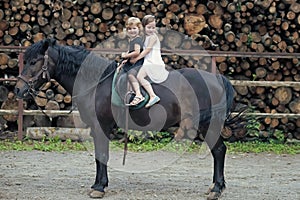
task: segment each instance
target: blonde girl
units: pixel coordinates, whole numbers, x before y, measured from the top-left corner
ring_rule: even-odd
[[[138,104],[145,100],[140,91],[140,86],[138,80],[136,79],[136,75],[139,69],[142,65],[144,60],[143,57],[138,59],[136,62],[132,62],[132,59],[136,58],[141,52],[143,49],[143,40],[140,35],[140,34],[143,29],[142,23],[141,22],[138,18],[134,17],[129,17],[126,23],[126,27],[127,33],[129,37],[129,50],[121,55],[124,60],[121,65],[120,65],[118,70],[120,70],[122,67],[124,72],[128,73],[128,78],[135,93],[135,97],[134,98],[129,104],[129,106],[133,106]]]

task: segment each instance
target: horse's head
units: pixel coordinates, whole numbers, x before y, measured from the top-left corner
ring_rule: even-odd
[[[45,43],[42,49],[39,50],[39,52],[32,52],[32,49],[29,48],[25,53],[24,68],[20,75],[18,76],[18,80],[15,87],[15,92],[18,98],[28,98],[32,95],[34,95],[38,92],[36,90],[44,83],[50,80],[50,79],[53,74],[56,65],[56,61],[57,53],[49,44],[50,43]]]

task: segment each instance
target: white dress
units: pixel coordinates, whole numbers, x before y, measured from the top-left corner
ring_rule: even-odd
[[[156,34],[155,37],[157,37],[157,39],[153,47],[149,53],[144,57],[144,62],[142,67],[144,68],[146,72],[148,77],[155,83],[161,83],[167,79],[169,72],[166,70],[165,65],[165,64],[162,59],[161,54],[160,43],[159,39]],[[146,36],[146,38],[144,44],[144,50],[148,45],[150,36]]]

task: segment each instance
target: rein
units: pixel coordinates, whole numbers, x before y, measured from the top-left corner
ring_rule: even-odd
[[[78,97],[87,95],[90,91],[91,90],[97,86],[97,85],[102,83],[103,82],[109,77],[117,70],[115,69],[113,70],[104,77],[100,79],[97,83],[90,87],[89,89],[85,90],[85,92],[77,95],[72,96],[73,99],[78,98]]]

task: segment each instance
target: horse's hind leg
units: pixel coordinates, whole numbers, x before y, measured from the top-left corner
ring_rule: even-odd
[[[217,199],[225,189],[224,167],[226,150],[227,149],[224,143],[222,138],[220,138],[216,145],[214,147],[211,151],[213,156],[214,162],[214,168],[213,183],[208,199]]]
[[[213,182],[213,183],[208,192],[209,194],[207,199],[218,199],[221,195],[223,191],[225,188],[224,167],[226,150],[227,149],[222,138],[219,133],[220,133],[219,130],[214,130],[218,132],[213,132],[209,130],[205,138],[205,140],[207,143],[210,149],[213,156],[214,165]]]

